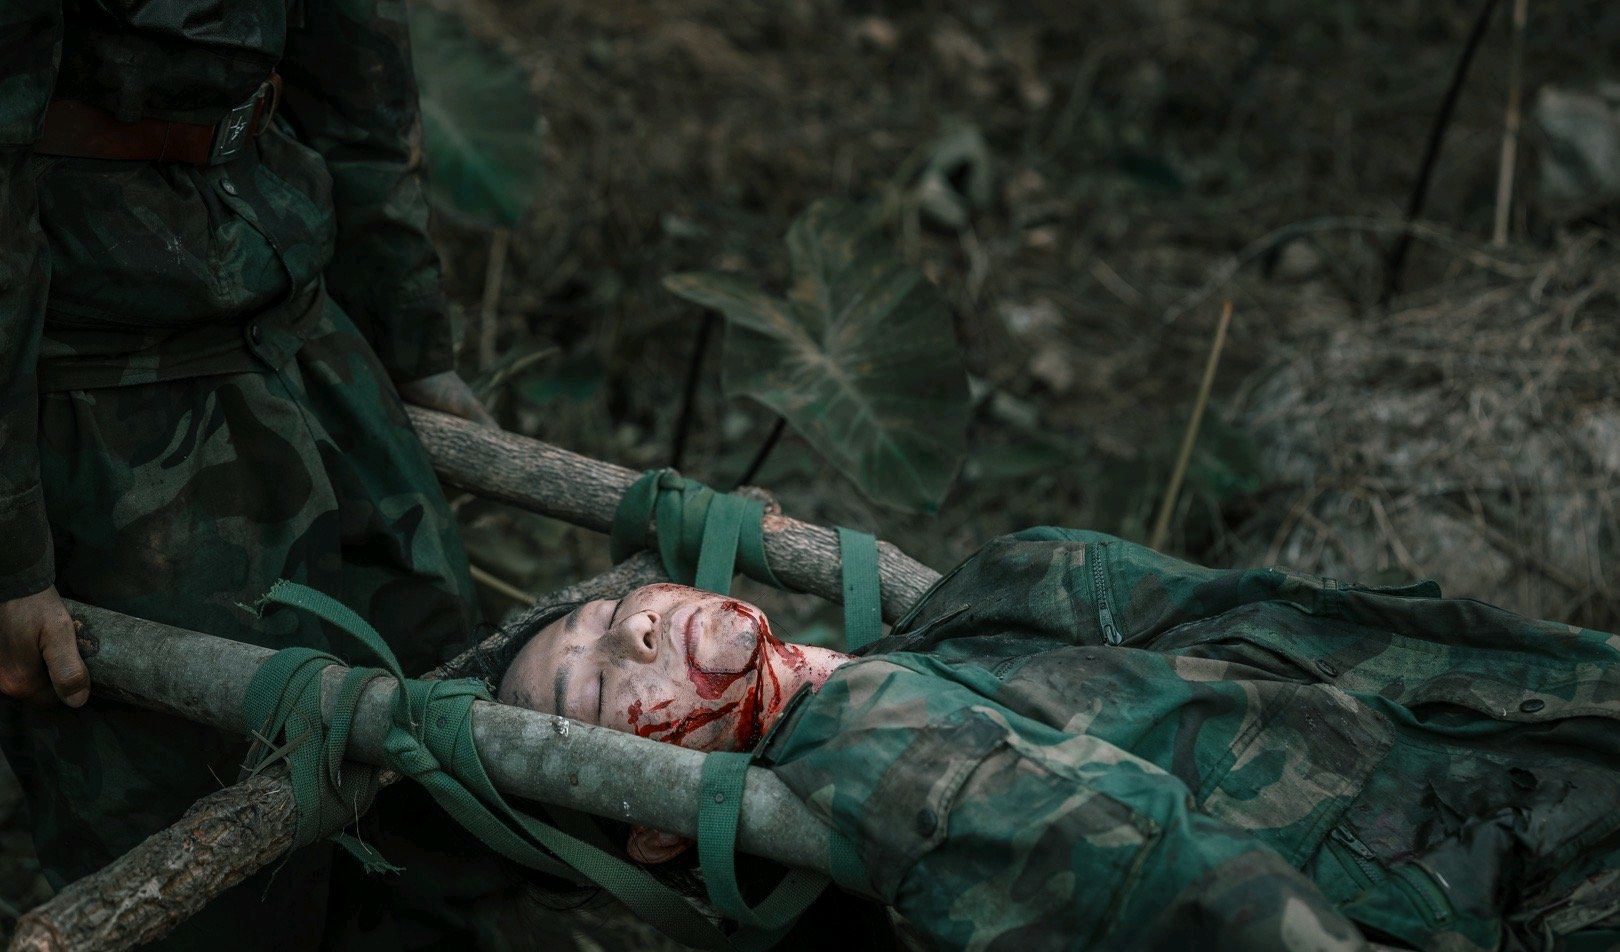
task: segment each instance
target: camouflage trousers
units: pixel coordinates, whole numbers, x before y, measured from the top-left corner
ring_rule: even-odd
[[[293,579],[335,595],[375,623],[409,670],[423,671],[466,642],[474,623],[471,584],[456,525],[391,383],[357,329],[329,298],[298,354],[262,371],[41,395],[42,479],[57,553],[58,587],[64,596],[121,612],[268,647],[306,645],[348,652],[349,645],[329,645],[320,622],[284,609],[257,617],[249,607],[279,578]],[[83,710],[8,708],[4,749],[27,794],[41,866],[56,889],[94,871],[177,819],[195,800],[236,779],[244,748],[240,740],[182,720],[95,698]],[[174,948],[303,949],[320,944],[332,852],[324,846],[299,851],[280,866],[225,893],[164,944]]]

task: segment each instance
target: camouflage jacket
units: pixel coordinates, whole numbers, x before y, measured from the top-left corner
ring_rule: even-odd
[[[419,172],[418,115],[402,0],[7,0],[0,4],[0,537],[0,599],[37,591],[52,581],[51,549],[36,476],[37,394],[42,390],[95,388],[261,369],[290,357],[319,314],[320,283],[360,326],[395,381],[418,379],[451,367],[452,347],[435,252],[425,234],[427,208]],[[280,118],[240,157],[213,167],[31,156],[50,99],[85,100],[121,116],[212,123],[251,97],[274,68],[285,85]]]
[[[995,541],[950,574],[865,658],[841,668],[818,692],[801,694],[761,747],[761,756],[811,808],[862,846],[872,889],[936,944],[948,948],[1112,948],[1351,949],[1369,937],[1440,949],[1551,948],[1565,936],[1620,942],[1620,637],[1522,618],[1474,601],[1442,598],[1432,584],[1383,591],[1272,570],[1210,571],[1098,533],[1039,528]]]

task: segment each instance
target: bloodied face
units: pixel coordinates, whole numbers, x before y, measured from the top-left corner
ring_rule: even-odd
[[[754,746],[794,692],[806,684],[818,685],[847,657],[824,649],[798,646],[776,639],[763,612],[748,603],[679,585],[661,584],[640,588],[622,599],[590,602],[540,631],[516,657],[499,690],[502,701],[700,750],[747,750]]]

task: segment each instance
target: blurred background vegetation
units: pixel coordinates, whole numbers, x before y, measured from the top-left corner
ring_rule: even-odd
[[[527,127],[490,105],[500,129],[530,131],[536,155],[489,174],[529,200],[516,215],[470,220],[444,192],[447,149],[429,141],[449,283],[467,325],[464,371],[483,377],[504,425],[636,469],[670,464],[705,311],[664,288],[666,276],[685,271],[731,271],[778,289],[791,278],[784,236],[797,216],[822,198],[864,203],[878,213],[889,245],[942,289],[972,384],[966,458],[936,514],[872,503],[791,428],[754,478],[796,516],[872,530],[942,570],[995,534],[1042,522],[1091,527],[1146,541],[1191,409],[1223,298],[1236,312],[1166,546],[1219,565],[1270,563],[1375,582],[1434,575],[1450,590],[1585,624],[1615,625],[1620,423],[1613,372],[1619,335],[1610,204],[1620,165],[1602,95],[1620,60],[1620,7],[1592,0],[1532,0],[1523,34],[1523,123],[1505,244],[1491,244],[1513,45],[1510,0],[1495,5],[1447,132],[1398,295],[1380,307],[1389,257],[1441,102],[1482,3],[1139,0],[1109,3],[622,0],[474,0],[454,6],[456,23],[491,62],[516,64],[540,125]],[[604,539],[500,507],[470,501],[460,508],[475,563],[527,592],[555,588],[607,565]],[[724,489],[745,472],[773,427],[772,411],[722,396],[718,334],[700,370],[681,470]],[[482,102],[520,103],[504,66],[467,64],[436,82],[484,87]],[[803,635],[830,636],[834,617],[805,602],[766,598]],[[512,603],[487,590],[492,618]],[[1587,109],[1548,109],[1559,94]]]

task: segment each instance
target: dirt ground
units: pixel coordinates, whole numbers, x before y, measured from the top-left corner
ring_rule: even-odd
[[[938,515],[909,515],[869,505],[790,434],[757,477],[797,516],[872,530],[942,570],[997,533],[1042,523],[1086,526],[1145,540],[1184,428],[1223,298],[1236,314],[1168,547],[1220,565],[1286,561],[1297,568],[1366,577],[1437,575],[1452,589],[1591,624],[1616,624],[1620,418],[1612,383],[1620,305],[1610,233],[1562,223],[1536,211],[1536,142],[1526,140],[1509,245],[1488,248],[1507,86],[1508,36],[1501,10],[1462,93],[1400,295],[1380,309],[1383,263],[1417,171],[1425,138],[1479,1],[1119,0],[1110,3],[779,0],[469,0],[474,27],[528,67],[546,119],[539,205],[515,232],[498,309],[498,351],[549,350],[498,392],[502,423],[581,452],[639,468],[667,465],[701,312],[661,288],[666,273],[696,269],[740,270],[780,285],[787,268],[781,236],[810,201],[832,196],[884,204],[896,244],[948,293],[975,388],[970,454]],[[602,538],[484,503],[460,506],[474,563],[530,592],[555,588],[608,564]],[[1620,6],[1600,0],[1533,3],[1526,43],[1526,88],[1591,86],[1620,60]],[[683,472],[722,487],[736,479],[771,427],[768,412],[722,399],[718,347],[707,355]],[[437,224],[457,308],[469,318],[480,310],[489,236],[446,219]],[[804,599],[766,598],[788,631],[824,639],[837,615]],[[1535,445],[1557,466],[1507,466]],[[1459,574],[1469,552],[1500,570]],[[492,620],[512,603],[486,592]]]

